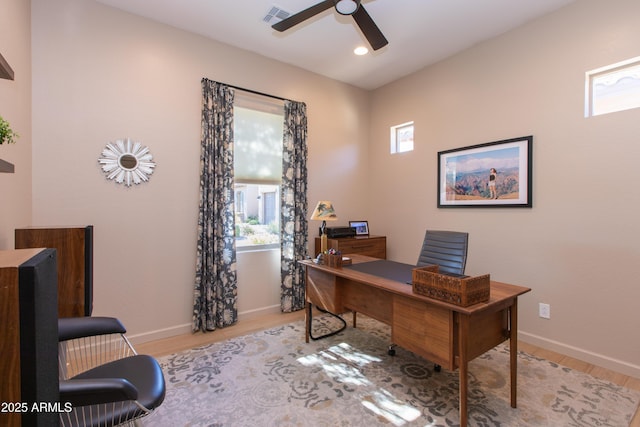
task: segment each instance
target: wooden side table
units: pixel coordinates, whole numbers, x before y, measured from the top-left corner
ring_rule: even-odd
[[[382,259],[386,259],[386,236],[379,236],[372,235],[368,236],[359,236],[340,238],[327,238],[327,245],[328,249],[335,249],[339,251],[344,255],[351,254],[360,254]],[[320,237],[315,237],[315,249],[314,256],[320,253],[321,243]]]

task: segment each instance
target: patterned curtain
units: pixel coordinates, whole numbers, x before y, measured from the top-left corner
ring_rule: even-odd
[[[307,239],[308,230],[307,217],[307,128],[306,107],[304,103],[289,101],[285,101],[283,167],[281,197],[281,312],[290,312],[303,309],[305,305],[305,298],[304,269],[297,261],[304,259],[308,256]]]
[[[202,116],[201,149],[200,201],[199,212],[196,272],[194,296],[193,330],[209,331],[235,323],[237,319],[237,286],[233,182],[234,178],[233,157],[233,110],[234,92],[228,86],[202,78],[203,101]]]

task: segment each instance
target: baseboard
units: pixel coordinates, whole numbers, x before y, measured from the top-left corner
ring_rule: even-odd
[[[258,309],[250,310],[242,311],[244,312],[239,312],[238,317],[239,321],[251,319],[262,316],[272,314],[276,314],[281,313],[281,307],[279,304],[273,306],[265,307]]]
[[[600,354],[552,340],[539,336],[525,332],[519,331],[518,336],[520,341],[527,343],[590,363],[594,365],[627,375],[636,378],[640,378],[640,366],[616,359]]]
[[[134,346],[140,344],[152,341],[168,338],[179,335],[183,335],[192,333],[192,324],[188,323],[167,328],[150,331],[134,335],[127,335],[127,337]],[[258,309],[241,312],[238,313],[238,321],[247,320],[270,314],[276,314],[281,312],[280,305],[275,305]]]
[[[168,338],[179,335],[183,335],[188,334],[192,332],[192,323],[187,324],[179,325],[173,327],[161,329],[156,330],[133,335],[127,335],[127,337],[131,342],[134,346],[140,344],[161,339]]]

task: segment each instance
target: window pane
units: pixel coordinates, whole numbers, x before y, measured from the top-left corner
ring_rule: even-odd
[[[414,126],[413,122],[409,122],[403,124],[391,127],[391,153],[400,153],[410,151],[412,151],[414,147]]]
[[[640,60],[636,59],[622,65],[618,64],[588,73],[590,92],[588,99],[591,103],[590,115],[598,115],[640,107]]]
[[[283,114],[276,114],[234,106],[234,170],[236,182],[260,182],[277,183],[281,182],[282,168]]]
[[[409,125],[396,129],[397,141],[397,151],[400,152],[413,151],[413,125]]]
[[[235,183],[235,191],[236,215],[235,219],[236,227],[236,246],[238,250],[247,249],[256,249],[256,246],[265,247],[278,247],[280,234],[279,225],[280,210],[279,205],[280,186]]]

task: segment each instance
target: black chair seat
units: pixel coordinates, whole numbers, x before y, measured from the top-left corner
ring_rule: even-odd
[[[163,402],[165,395],[165,383],[161,368],[157,361],[153,357],[146,355],[136,355],[107,363],[91,369],[69,379],[65,387],[61,387],[61,399],[65,400],[64,389],[72,389],[74,382],[81,384],[93,380],[97,381],[104,380],[122,379],[123,385],[137,395],[136,400],[147,409],[153,409],[157,407]],[[109,420],[118,419],[129,419],[141,410],[134,405],[126,405],[106,415],[103,411],[96,410],[91,412],[99,415],[92,421],[92,425],[108,425]],[[73,405],[84,404],[93,398],[85,395],[80,402],[76,401]]]

